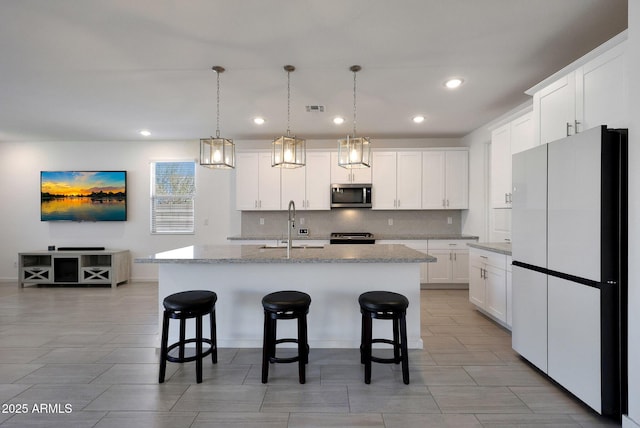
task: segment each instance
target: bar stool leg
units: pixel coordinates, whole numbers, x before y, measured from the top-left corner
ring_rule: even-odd
[[[407,385],[410,383],[409,375],[408,358],[407,332],[406,325],[406,313],[402,312],[400,315],[400,328],[402,363],[403,382]]]
[[[217,335],[216,331],[217,326],[216,321],[216,312],[214,307],[210,314],[210,330],[212,353],[211,351],[212,359],[212,363],[216,364],[218,362]]]
[[[162,335],[161,342],[160,356],[159,379],[159,383],[163,383],[165,379],[167,350],[168,344],[168,340],[169,318],[168,313],[164,310],[163,319]]]
[[[365,319],[366,315],[364,311],[361,310],[361,315],[362,313],[361,320],[361,337],[360,348],[361,364],[365,364],[365,360],[363,347],[365,342]]]
[[[203,332],[202,319],[202,315],[196,316],[196,367],[197,383],[202,383],[202,340]]]
[[[366,314],[364,321],[364,341],[362,345],[363,349],[363,355],[365,367],[365,384],[370,384],[371,380],[371,372],[372,362],[371,358],[372,354],[372,318],[370,314]]]
[[[263,384],[267,383],[268,379],[269,363],[271,348],[271,342],[270,344],[271,336],[270,316],[265,310],[264,319],[263,342],[262,374],[261,380]]]
[[[184,360],[185,352],[186,329],[186,319],[181,317],[180,320],[180,333],[179,358]]]
[[[305,371],[305,367],[308,358],[307,354],[306,325],[306,315],[301,315],[298,319],[298,355],[299,377],[299,383],[303,385],[306,381]]]
[[[394,359],[395,364],[399,364],[401,360],[400,344],[399,335],[399,325],[400,323],[398,315],[394,313],[392,318],[393,340]]]

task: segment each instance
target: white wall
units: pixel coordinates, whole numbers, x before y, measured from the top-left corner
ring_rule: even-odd
[[[199,151],[197,142],[138,142],[64,142],[0,143],[0,281],[14,281],[17,277],[17,255],[19,251],[46,250],[48,245],[65,246],[103,246],[116,249],[129,249],[134,257],[142,257],[162,250],[199,243],[225,243],[228,235],[239,232],[239,214],[231,210],[232,171],[212,170],[198,166],[196,172],[196,235],[150,235],[149,208],[149,165],[151,160],[194,159]],[[71,222],[40,222],[40,170],[110,170],[127,170],[128,192],[128,221],[122,222],[81,223]],[[157,265],[132,264],[132,279],[144,280],[157,279]],[[208,219],[208,226],[203,225]]]
[[[630,0],[628,6],[629,31],[628,36],[628,55],[630,91],[629,162],[629,258],[628,328],[629,394],[629,419],[622,421],[625,427],[640,427],[640,262],[640,222],[640,170],[638,166],[640,162],[640,83],[637,78],[640,74],[640,2],[636,0]]]

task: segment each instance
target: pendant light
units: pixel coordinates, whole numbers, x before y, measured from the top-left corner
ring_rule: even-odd
[[[287,73],[287,125],[286,136],[282,136],[273,140],[272,147],[272,167],[295,168],[305,166],[306,160],[306,141],[290,135],[290,73],[294,71],[295,67],[291,65],[285,65],[284,69]]]
[[[354,65],[349,68],[353,73],[353,132],[352,136],[347,135],[346,139],[338,140],[338,165],[345,168],[363,168],[370,167],[371,161],[370,137],[356,137],[356,73],[362,69],[359,65]]]
[[[231,169],[235,167],[235,147],[233,140],[220,137],[219,123],[220,121],[220,75],[226,70],[220,66],[213,66],[212,69],[216,74],[217,78],[217,100],[216,107],[217,111],[216,124],[216,132],[215,137],[200,139],[200,165],[210,168],[221,169]]]

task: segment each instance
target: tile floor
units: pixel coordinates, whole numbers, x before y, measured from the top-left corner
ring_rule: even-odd
[[[218,365],[204,364],[204,383],[196,384],[193,362],[184,366],[168,363],[166,383],[157,384],[157,285],[149,283],[133,283],[111,288],[19,288],[13,284],[0,284],[0,423],[0,427],[165,427],[169,428],[258,427],[385,427],[389,428],[476,427],[581,427],[618,426],[594,413],[531,368],[511,350],[509,333],[472,309],[465,290],[422,290],[422,328],[425,350],[410,350],[411,385],[403,385],[398,366],[374,364],[371,384],[365,386],[357,349],[311,349],[306,385],[298,385],[296,364],[271,366],[269,384],[260,383],[261,349],[220,349]]]

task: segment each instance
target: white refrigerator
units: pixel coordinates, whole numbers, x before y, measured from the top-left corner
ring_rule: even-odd
[[[512,253],[513,257],[513,320],[512,341],[513,349],[573,394],[599,413],[619,419],[626,405],[626,289],[627,267],[627,130],[610,130],[602,126],[513,155]]]

